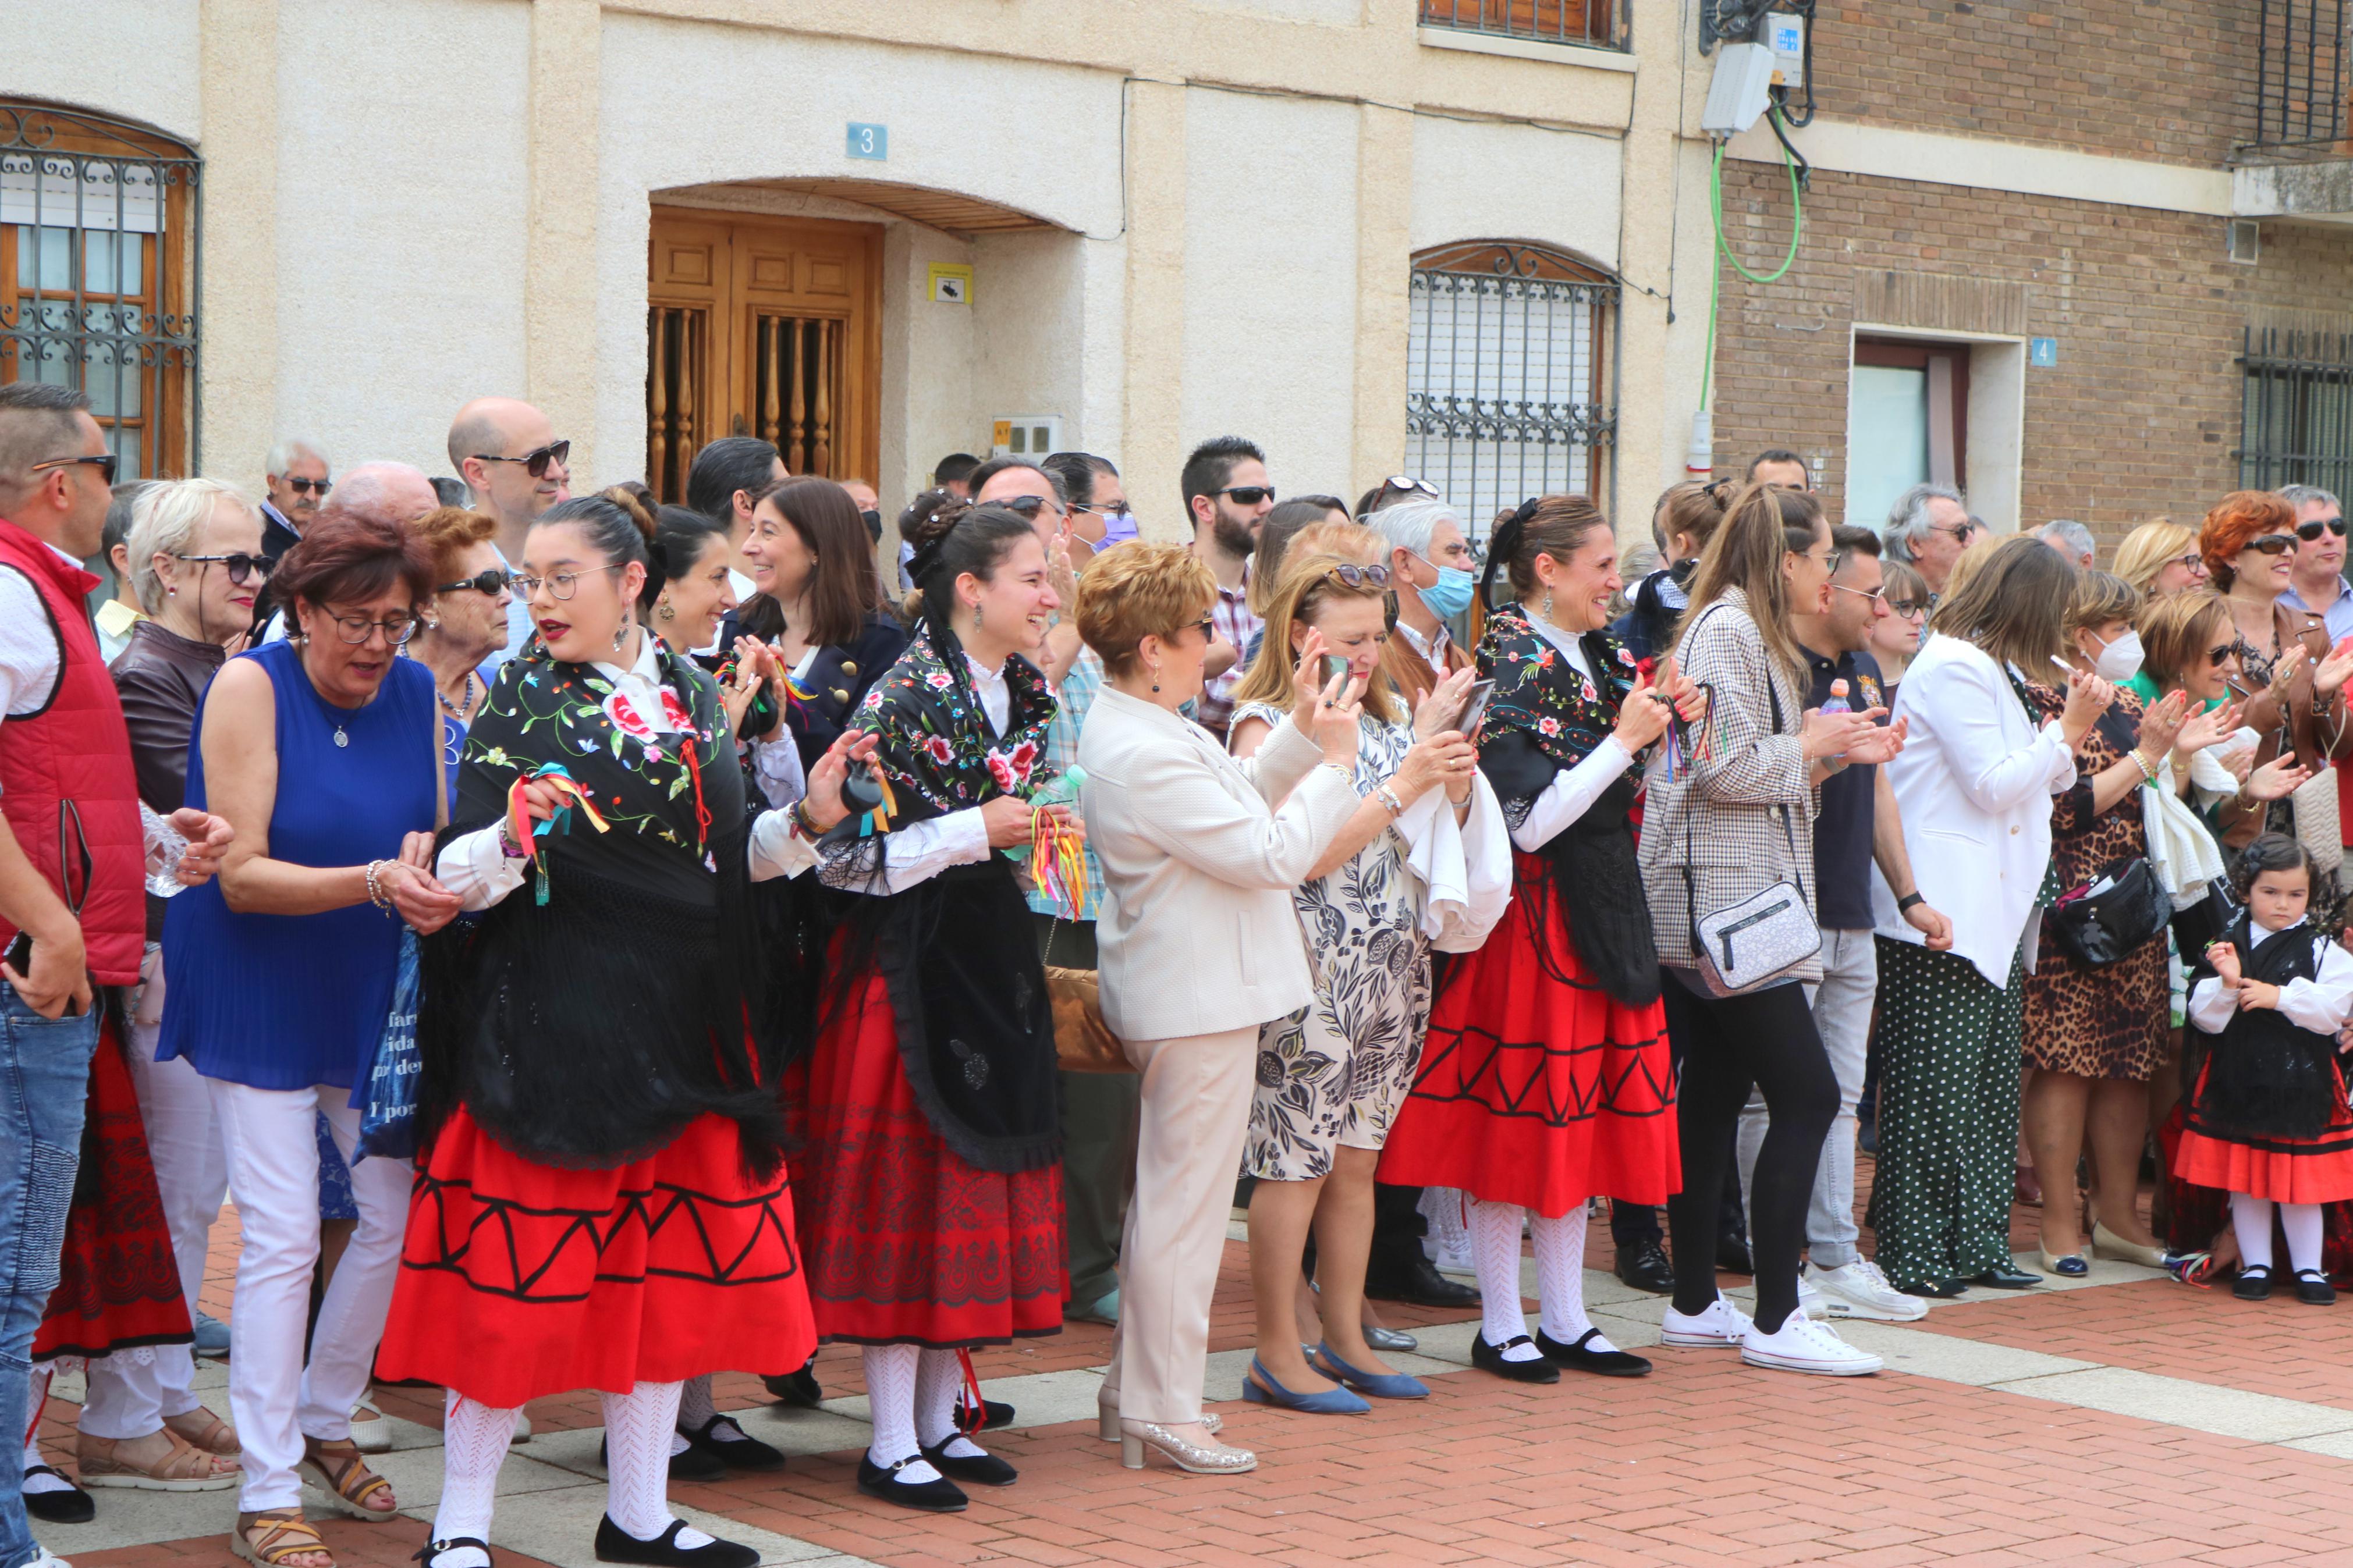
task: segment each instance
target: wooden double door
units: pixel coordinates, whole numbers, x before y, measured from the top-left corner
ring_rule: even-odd
[[[879,465],[881,228],[876,225],[730,215],[656,205],[651,211],[646,475],[661,500],[683,502],[692,458],[711,439],[749,434],[775,443],[791,473],[875,480]]]

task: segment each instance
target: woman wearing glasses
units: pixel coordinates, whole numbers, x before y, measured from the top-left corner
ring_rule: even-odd
[[[2135,527],[2121,542],[2115,559],[2115,574],[2150,603],[2209,583],[2208,567],[2200,552],[2197,531],[2160,517]]]
[[[1884,704],[1893,711],[1898,685],[1921,645],[1929,605],[1926,581],[1909,564],[1888,558],[1883,560],[1883,599],[1891,613],[1874,621],[1865,647],[1880,665]]]
[[[1476,774],[1476,752],[1455,727],[1472,678],[1467,668],[1442,679],[1410,714],[1382,666],[1388,568],[1295,549],[1288,554],[1266,625],[1269,647],[1237,686],[1229,747],[1237,758],[1253,757],[1280,726],[1295,697],[1295,668],[1312,634],[1364,691],[1354,774],[1361,803],[1291,897],[1300,927],[1315,955],[1313,1002],[1262,1026],[1243,1173],[1257,1179],[1250,1202],[1251,1274],[1258,1315],[1258,1354],[1242,1391],[1246,1400],[1314,1413],[1363,1411],[1359,1392],[1381,1398],[1426,1398],[1426,1386],[1385,1366],[1362,1336],[1362,1296],[1372,1235],[1374,1170],[1418,1061],[1429,1016],[1431,935],[1441,931],[1450,951],[1477,947],[1509,901],[1510,881],[1501,814]],[[1301,1266],[1312,1223],[1325,1333],[1311,1362],[1302,1351],[1295,1316]]]
[[[436,583],[427,543],[409,530],[348,516],[318,521],[273,574],[278,600],[292,605],[298,636],[228,660],[204,695],[187,768],[187,800],[230,820],[237,834],[217,881],[174,899],[164,918],[164,963],[174,1001],[164,1017],[158,1062],[185,1060],[208,1080],[244,1234],[232,1319],[231,1403],[245,1456],[236,1550],[282,1568],[326,1568],[332,1562],[301,1516],[301,1469],[360,1519],[387,1519],[399,1505],[351,1442],[351,1414],[365,1387],[391,1292],[410,1185],[407,1162],[375,1157],[352,1170],[360,1223],[328,1288],[305,1362],[306,1308],[320,1232],[315,1117],[325,1114],[340,1153],[351,1159],[360,1120],[351,1096],[385,1027],[404,921],[430,932],[455,915],[459,901],[425,868],[441,799],[439,726],[427,668],[399,657]]]
[[[433,552],[435,590],[426,623],[410,643],[409,655],[432,671],[441,721],[448,788],[454,803],[459,763],[468,727],[489,695],[489,685],[478,672],[484,660],[506,647],[511,591],[508,568],[493,544],[496,520],[465,509],[443,507],[411,525]]]

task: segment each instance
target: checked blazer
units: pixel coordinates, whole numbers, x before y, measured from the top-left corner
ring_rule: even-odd
[[[1812,823],[1820,806],[1801,743],[1805,689],[1775,658],[1749,614],[1745,592],[1736,586],[1701,612],[1675,650],[1684,674],[1711,694],[1708,756],[1686,756],[1674,780],[1665,777],[1663,745],[1651,757],[1639,856],[1662,964],[1693,969],[1692,917],[1733,904],[1785,879],[1799,885],[1813,904]],[[1809,957],[1786,977],[1810,982],[1820,979],[1820,960]],[[1688,897],[1683,870],[1688,857],[1693,880]],[[1774,696],[1778,700],[1780,724],[1774,723]]]

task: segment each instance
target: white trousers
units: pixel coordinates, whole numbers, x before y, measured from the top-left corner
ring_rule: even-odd
[[[137,1095],[164,1213],[191,1319],[195,1314],[206,1269],[211,1226],[217,1217],[227,1191],[227,1157],[206,1080],[185,1060],[154,1061],[164,990],[159,952],[151,945],[142,968],[142,985],[133,999],[126,1056]],[[155,1346],[149,1360],[136,1363],[128,1356],[108,1358],[90,1366],[80,1430],[95,1436],[122,1441],[157,1431],[164,1419],[198,1408],[200,1402],[193,1393],[194,1354],[189,1345]]]
[[[315,1117],[323,1112],[343,1159],[353,1160],[361,1114],[348,1104],[349,1091],[329,1086],[273,1091],[212,1079],[207,1080],[227,1149],[228,1184],[244,1231],[231,1316],[230,1400],[244,1455],[240,1510],[249,1512],[298,1505],[304,1436],[334,1441],[350,1436],[350,1413],[366,1388],[393,1292],[412,1180],[410,1163],[372,1157],[351,1167],[358,1224],[324,1297],[305,1370],[303,1350],[310,1289],[321,1242]]]

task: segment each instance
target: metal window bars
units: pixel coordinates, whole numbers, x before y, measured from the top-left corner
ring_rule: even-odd
[[[2255,135],[2245,149],[2255,152],[2324,152],[2348,138],[2348,26],[2353,26],[2353,4],[2348,0],[2260,0]]]
[[[1617,306],[1618,286],[1574,259],[1535,246],[1500,245],[1452,248],[1409,277],[1406,470],[1435,482],[1461,512],[1474,538],[1484,539],[1497,514],[1538,493],[1592,492],[1599,479],[1599,454],[1614,437],[1616,409],[1603,395],[1607,330]]]
[[[1504,37],[1615,48],[1625,47],[1617,26],[1619,19],[1616,0],[1419,0],[1419,22],[1423,26],[1452,28]]]
[[[200,159],[150,132],[104,117],[37,104],[0,101],[0,383],[26,379],[71,385],[85,393],[126,478],[195,471],[200,459],[197,395]]]
[[[2271,489],[2292,484],[2312,485],[2343,495],[2353,493],[2353,327],[2246,326],[2240,362],[2243,369],[2240,486],[2246,489]]]

